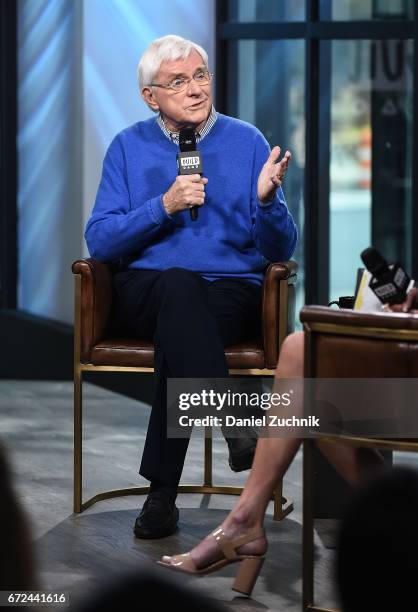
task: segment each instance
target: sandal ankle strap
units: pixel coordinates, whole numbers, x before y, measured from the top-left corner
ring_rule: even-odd
[[[261,528],[255,528],[239,536],[232,538],[226,535],[222,527],[218,527],[211,535],[214,537],[222,552],[225,558],[229,560],[233,560],[239,558],[240,556],[236,551],[236,549],[245,544],[264,536],[264,530]]]

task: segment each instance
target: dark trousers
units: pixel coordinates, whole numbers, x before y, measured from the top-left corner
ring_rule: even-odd
[[[172,268],[164,271],[144,270],[128,270],[114,274],[114,286],[117,295],[115,316],[124,332],[140,339],[153,340],[155,347],[155,370],[157,384],[139,473],[147,479],[170,485],[178,485],[180,479],[189,440],[185,438],[167,438],[167,378],[224,378],[229,376],[223,347],[257,335],[260,318],[261,286],[238,279],[223,279],[209,282],[196,273],[180,268]]]

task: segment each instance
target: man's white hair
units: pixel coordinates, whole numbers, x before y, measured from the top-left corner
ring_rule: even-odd
[[[151,84],[154,80],[158,72],[163,61],[175,61],[181,59],[186,59],[194,48],[200,54],[206,67],[208,67],[208,54],[201,46],[191,41],[175,35],[167,35],[162,37],[155,39],[144,52],[139,62],[137,69],[137,77],[140,90],[145,86]]]

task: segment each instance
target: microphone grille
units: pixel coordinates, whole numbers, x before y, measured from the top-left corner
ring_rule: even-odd
[[[192,151],[196,150],[196,137],[194,129],[192,127],[188,127],[180,130],[179,135],[179,145],[182,152]]]
[[[388,265],[386,261],[380,253],[374,247],[370,247],[361,252],[361,258],[365,266],[370,273],[375,276],[380,274],[388,269]]]

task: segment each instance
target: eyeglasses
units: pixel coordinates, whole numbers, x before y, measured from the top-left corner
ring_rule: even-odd
[[[194,74],[192,78],[180,77],[174,78],[171,82],[164,84],[155,83],[151,83],[151,86],[159,87],[167,89],[171,89],[177,93],[182,91],[186,89],[189,85],[193,79],[199,86],[203,86],[208,84],[212,81],[213,74],[206,70],[200,70]]]

